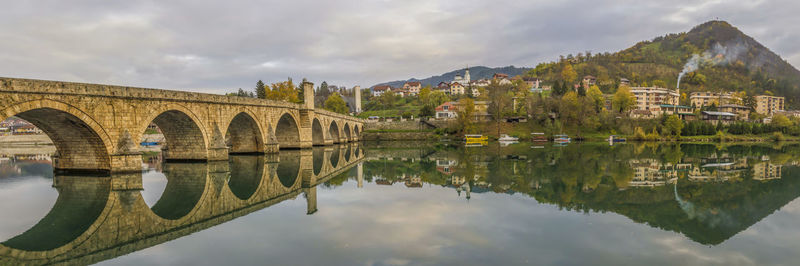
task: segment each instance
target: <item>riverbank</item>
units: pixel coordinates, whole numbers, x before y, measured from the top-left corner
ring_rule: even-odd
[[[800,136],[793,136],[789,134],[774,133],[737,135],[726,133],[720,133],[713,135],[691,136],[683,136],[679,137],[655,135],[649,133],[644,136],[637,136],[633,134],[622,134],[612,131],[593,132],[586,130],[579,130],[575,127],[567,128],[553,132],[541,126],[528,123],[505,123],[484,122],[473,124],[472,132],[486,136],[491,140],[496,140],[503,134],[517,137],[522,141],[531,140],[531,132],[541,132],[550,137],[555,134],[566,134],[574,140],[591,141],[606,141],[611,134],[632,141],[663,142],[768,142],[776,141],[795,142],[800,141]],[[462,140],[464,135],[453,130],[454,126],[445,120],[432,120],[427,122],[412,121],[369,123],[361,138],[365,140],[424,140],[439,139]]]
[[[53,145],[52,141],[51,141],[47,135],[43,134],[32,134],[30,135],[6,135],[0,136],[0,146],[6,147],[7,146],[32,146],[49,145]]]

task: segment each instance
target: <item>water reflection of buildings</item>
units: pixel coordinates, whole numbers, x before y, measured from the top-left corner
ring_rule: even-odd
[[[52,154],[0,154],[0,177],[8,177],[19,176],[27,174],[22,167],[25,165],[49,165],[52,161]]]
[[[764,161],[758,162],[750,166],[749,162],[753,162],[746,157],[738,158],[732,158],[724,155],[720,157],[713,156],[708,158],[703,158],[693,163],[662,163],[655,159],[630,159],[629,163],[634,172],[632,180],[628,184],[629,187],[654,187],[674,183],[678,178],[686,177],[688,181],[695,182],[733,182],[743,180],[748,173],[752,173],[752,179],[757,180],[762,180],[781,179],[781,174],[782,166],[770,163],[768,158]]]

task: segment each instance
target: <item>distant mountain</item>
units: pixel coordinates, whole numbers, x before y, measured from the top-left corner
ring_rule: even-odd
[[[747,95],[770,94],[786,97],[787,106],[800,107],[800,71],[751,37],[724,21],[710,21],[695,27],[688,32],[673,34],[657,37],[650,41],[642,41],[627,49],[618,52],[589,55],[583,54],[563,56],[556,62],[539,64],[532,73],[547,83],[562,81],[561,72],[566,64],[571,64],[578,75],[578,80],[585,75],[596,75],[598,84],[603,91],[609,92],[615,89],[620,78],[627,78],[635,85],[656,85],[674,88],[678,85],[679,74],[683,73],[680,85],[682,92],[707,91],[745,91]]]
[[[491,78],[496,73],[502,73],[507,74],[511,77],[518,75],[521,75],[530,70],[530,68],[510,66],[493,68],[482,66],[477,66],[475,67],[469,67],[471,79],[474,80],[485,78]],[[418,79],[414,78],[407,80],[402,80],[387,82],[376,84],[373,86],[382,85],[389,85],[393,87],[401,87],[405,82],[412,81],[419,81],[424,86],[426,85],[435,86],[444,81],[449,82],[453,80],[456,75],[464,75],[465,68],[449,72],[448,72],[438,76],[434,76],[423,79]]]

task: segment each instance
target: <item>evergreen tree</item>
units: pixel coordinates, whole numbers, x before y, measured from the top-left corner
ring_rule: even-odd
[[[262,99],[266,99],[266,88],[264,83],[262,80],[258,80],[255,89],[257,97]]]

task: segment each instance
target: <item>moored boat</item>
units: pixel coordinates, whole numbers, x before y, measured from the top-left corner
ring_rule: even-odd
[[[554,142],[559,143],[570,143],[571,139],[566,135],[554,135]]]
[[[498,141],[507,142],[518,141],[519,139],[520,138],[510,136],[506,134],[502,134],[498,140]]]
[[[469,134],[465,135],[465,141],[468,142],[484,142],[488,141],[488,138],[489,137],[478,134]]]
[[[533,132],[535,133],[531,133],[531,140],[535,142],[544,142],[548,141],[548,140],[544,133],[538,132]]]

